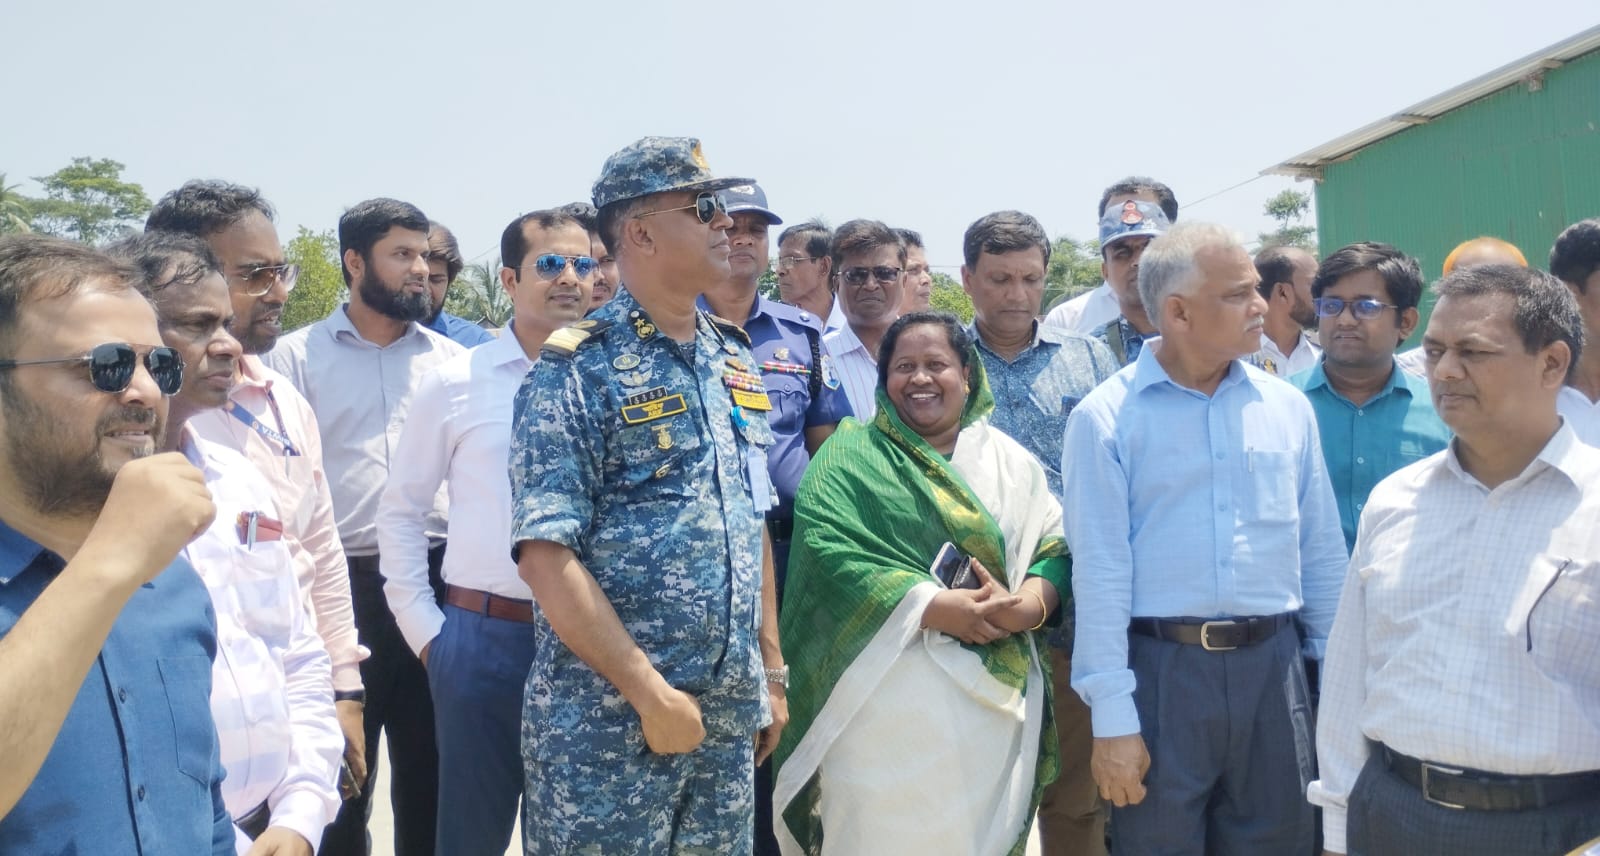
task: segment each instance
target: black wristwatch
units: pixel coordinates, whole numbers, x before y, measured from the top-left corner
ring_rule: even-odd
[[[335,702],[352,701],[365,705],[367,696],[365,688],[356,690],[337,690],[333,693]]]

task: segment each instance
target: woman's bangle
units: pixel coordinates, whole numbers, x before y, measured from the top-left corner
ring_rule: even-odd
[[[1034,596],[1038,601],[1041,608],[1041,617],[1037,624],[1028,629],[1030,632],[1039,630],[1043,627],[1048,617],[1049,611],[1047,606],[1041,594],[1034,590],[1023,589],[1028,593]]]

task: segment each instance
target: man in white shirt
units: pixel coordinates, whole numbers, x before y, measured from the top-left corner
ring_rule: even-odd
[[[242,350],[227,328],[234,314],[221,266],[202,240],[186,235],[154,231],[110,249],[139,267],[151,291],[163,342],[180,353],[186,368],[183,386],[171,399],[164,451],[181,452],[202,472],[218,512],[212,524],[182,551],[207,586],[217,618],[217,642],[210,699],[226,776],[222,785],[223,800],[234,821],[238,852],[312,856],[339,804],[337,782],[344,739],[334,711],[330,660],[307,615],[271,486],[246,458],[231,449],[204,441],[184,427],[188,417],[226,404]]]
[[[384,597],[375,521],[379,499],[392,468],[406,465],[394,452],[417,385],[429,370],[465,351],[462,346],[419,325],[432,309],[428,285],[429,220],[417,207],[392,199],[371,199],[352,206],[339,220],[339,236],[344,276],[350,287],[350,300],[322,320],[286,335],[262,358],[305,395],[317,414],[339,536],[346,551],[357,627],[372,655],[360,665],[366,689],[365,743],[375,748],[381,731],[387,731],[397,856],[434,852],[438,773],[433,710],[426,672],[403,638]],[[370,853],[366,824],[378,762],[373,755],[360,795],[347,801],[325,836],[323,856]],[[435,574],[443,554],[445,531],[444,495],[442,490],[423,531],[433,546],[429,567]]]
[[[1045,319],[1044,324],[1073,332],[1092,334],[1098,328],[1122,316],[1128,297],[1137,302],[1136,284],[1125,292],[1118,292],[1108,277],[1102,284],[1091,291],[1067,301],[1049,312]],[[1168,225],[1178,221],[1179,205],[1171,189],[1164,184],[1148,177],[1130,176],[1106,188],[1098,204],[1095,215],[1097,224],[1111,207],[1120,207],[1128,201],[1145,202],[1157,205],[1162,211]]]
[[[1586,342],[1590,345],[1576,364],[1558,398],[1558,410],[1580,438],[1591,445],[1600,446],[1600,217],[1575,223],[1562,232],[1552,247],[1549,262],[1550,272],[1563,281],[1573,294],[1583,318]]]
[[[1316,259],[1308,252],[1300,248],[1279,246],[1261,250],[1253,261],[1261,280],[1259,291],[1268,304],[1263,331],[1261,349],[1250,361],[1270,374],[1285,378],[1316,366],[1321,350],[1306,330],[1316,328],[1318,320],[1312,301],[1311,284],[1318,267]]]
[[[834,233],[831,246],[832,268],[838,294],[848,325],[824,336],[824,344],[847,394],[854,417],[863,422],[871,421],[876,411],[877,351],[884,333],[898,317],[902,301],[907,253],[903,241],[893,229],[878,221],[859,219],[842,224]]]
[[[280,336],[283,307],[298,278],[298,267],[287,262],[273,220],[275,211],[256,189],[216,180],[192,180],[160,199],[146,220],[146,230],[184,233],[204,240],[222,265],[234,313],[228,331],[242,346],[234,387],[225,406],[194,414],[187,425],[197,436],[245,455],[272,486],[302,594],[307,598],[312,619],[332,661],[334,694],[353,778],[342,783],[346,796],[354,796],[354,782],[366,779],[363,713],[364,692],[359,665],[368,652],[358,642],[346,558],[336,527],[331,494],[324,469],[320,432],[310,404],[283,376],[266,367],[258,355],[272,349]]]
[[[435,710],[440,766],[438,849],[443,853],[498,856],[508,848],[524,791],[520,741],[523,683],[535,653],[531,595],[507,549],[511,534],[511,499],[507,468],[511,443],[513,400],[524,377],[551,332],[585,317],[598,269],[584,225],[570,215],[552,209],[521,215],[506,228],[501,241],[501,284],[513,302],[514,316],[505,335],[443,364],[424,377],[413,400],[413,414],[400,436],[395,456],[407,464],[391,475],[379,506],[377,525],[387,599],[401,632],[428,670]],[[447,593],[442,609],[429,585],[426,523],[442,484],[449,484],[449,549],[441,570]]]
[[[1592,581],[1600,566],[1600,451],[1579,442],[1557,413],[1556,399],[1583,344],[1580,314],[1568,290],[1547,273],[1492,264],[1458,271],[1436,285],[1438,298],[1423,340],[1435,407],[1456,436],[1449,448],[1392,475],[1379,484],[1366,504],[1325,660],[1317,743],[1321,777],[1307,789],[1310,800],[1324,809],[1325,845],[1329,853],[1402,854],[1429,852],[1464,854],[1560,853],[1600,834],[1600,727],[1569,688],[1543,674],[1530,654],[1556,642],[1530,619],[1563,582]]]

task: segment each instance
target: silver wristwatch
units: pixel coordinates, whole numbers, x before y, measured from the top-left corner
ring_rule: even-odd
[[[789,686],[789,666],[786,664],[778,668],[765,668],[765,678],[767,682],[777,684],[786,690]]]

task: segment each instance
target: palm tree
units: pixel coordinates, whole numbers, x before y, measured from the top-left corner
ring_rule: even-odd
[[[27,198],[17,191],[21,184],[6,185],[6,173],[0,173],[0,233],[23,232],[32,231],[29,222],[31,218]]]
[[[468,264],[451,285],[446,297],[445,309],[452,314],[487,327],[498,328],[505,326],[514,312],[511,300],[502,287],[498,275],[501,266],[497,258],[494,263]]]

